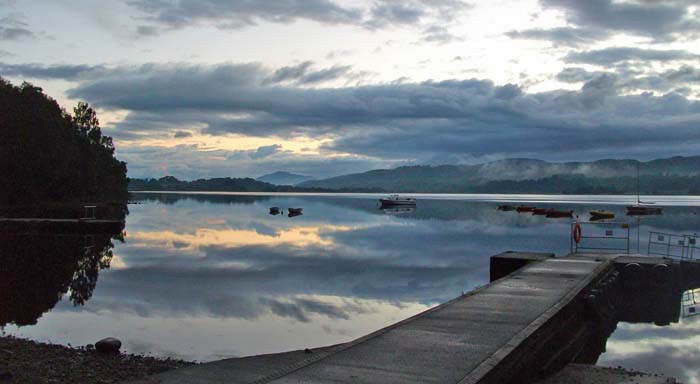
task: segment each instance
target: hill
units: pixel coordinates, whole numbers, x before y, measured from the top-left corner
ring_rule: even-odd
[[[129,179],[129,191],[206,191],[229,192],[333,192],[327,189],[312,187],[296,187],[288,185],[276,185],[260,181],[250,178],[223,178],[201,179],[190,181],[186,181],[180,180],[172,176],[166,176],[158,179]],[[341,190],[341,192],[380,192],[376,190],[370,190],[366,188],[359,188],[355,190]]]
[[[609,159],[590,162],[553,163],[532,159],[507,159],[487,163],[472,165],[408,166],[392,169],[377,170],[300,183],[300,187],[312,187],[332,189],[352,189],[359,186],[387,191],[404,192],[452,193],[579,193],[632,193],[636,193],[637,160],[619,160]],[[700,170],[700,155],[691,157],[676,157],[639,163],[641,193],[665,190],[668,193],[679,194],[694,193]]]
[[[278,171],[273,173],[272,173],[261,176],[255,179],[258,181],[266,182],[266,183],[278,185],[295,185],[299,184],[303,182],[315,180],[315,178],[311,176],[296,174],[288,172],[282,171]]]

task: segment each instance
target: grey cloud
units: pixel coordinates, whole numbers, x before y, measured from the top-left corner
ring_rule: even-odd
[[[637,1],[622,2],[610,0],[589,0],[585,1],[573,0],[539,0],[544,8],[555,8],[564,11],[569,22],[584,28],[627,33],[652,37],[656,40],[674,39],[676,34],[700,31],[700,24],[690,13],[689,8],[693,1],[655,2],[645,1],[641,2]]]
[[[411,25],[421,25],[429,21],[445,23],[452,22],[457,15],[471,7],[460,0],[416,0],[408,1],[386,0],[377,0],[368,8],[342,6],[338,2],[329,0],[283,0],[259,2],[243,0],[208,0],[204,1],[184,0],[175,2],[136,0],[130,0],[129,4],[141,12],[145,21],[151,23],[139,25],[136,31],[138,35],[150,36],[166,30],[182,28],[195,25],[213,25],[221,29],[235,29],[255,25],[259,22],[289,23],[302,19],[311,20],[326,24],[336,24],[355,25],[363,28],[374,29],[396,26]]]
[[[605,66],[626,61],[660,61],[664,62],[682,60],[697,60],[700,56],[691,52],[680,50],[665,50],[647,49],[632,47],[612,47],[598,50],[582,51],[569,53],[564,59],[565,62],[574,63],[585,63]]]
[[[692,91],[689,85],[700,83],[700,69],[686,65],[684,65],[676,69],[669,69],[661,72],[651,73],[639,73],[632,71],[620,70],[616,72],[592,71],[588,71],[579,67],[568,67],[557,74],[556,79],[563,82],[574,83],[584,82],[590,84],[601,79],[607,79],[608,88],[618,91],[631,92],[650,91],[667,92],[671,91],[686,95],[690,94]]]
[[[36,34],[29,29],[27,24],[21,20],[21,15],[8,15],[0,19],[0,41],[5,40],[17,40],[35,38]]]
[[[192,135],[192,133],[187,131],[176,131],[173,136],[175,138],[182,138],[191,137]]]
[[[606,38],[609,33],[599,30],[568,27],[559,27],[548,29],[529,29],[518,31],[512,31],[505,33],[509,37],[515,39],[542,40],[550,41],[555,46],[570,46],[574,47],[591,43]]]
[[[441,44],[446,44],[455,41],[461,40],[461,37],[458,36],[451,33],[448,28],[438,24],[427,27],[423,32],[422,37],[422,41],[427,42]]]
[[[76,80],[89,74],[94,74],[104,70],[105,68],[101,66],[81,65],[52,65],[30,64],[12,64],[0,63],[0,75],[9,76],[23,76],[42,79],[53,79]]]
[[[277,69],[274,73],[263,81],[262,84],[277,84],[282,83],[300,85],[311,85],[344,78],[354,79],[363,74],[350,74],[352,67],[348,65],[337,65],[330,68],[320,69],[313,69],[313,61],[306,61],[294,66],[288,66]]]
[[[286,0],[261,2],[242,0],[207,0],[203,1],[183,0],[175,2],[163,1],[132,0],[127,3],[144,13],[145,19],[160,27],[171,29],[200,24],[211,24],[223,29],[229,29],[240,28],[256,24],[260,21],[265,21],[277,23],[290,23],[300,19],[307,19],[329,24],[355,23],[362,19],[362,13],[359,9],[343,7],[332,1],[326,0]],[[152,34],[154,26],[140,26],[139,30]]]
[[[204,124],[204,132],[211,134],[239,133],[264,136],[269,135],[322,137],[332,135],[336,139],[327,145],[326,149],[388,159],[423,159],[439,153],[466,153],[476,156],[506,153],[548,157],[565,152],[570,156],[602,150],[617,152],[630,147],[630,142],[636,143],[639,150],[659,151],[661,142],[671,153],[674,145],[700,139],[692,126],[697,119],[698,102],[675,97],[618,96],[617,76],[590,79],[579,91],[554,91],[531,94],[522,92],[516,85],[496,86],[489,81],[474,80],[372,85],[358,87],[311,89],[288,87],[269,87],[250,81],[236,87],[236,92],[228,91],[247,68],[230,65],[210,67],[152,67],[149,71],[139,70],[137,74],[122,73],[84,82],[69,91],[69,95],[86,99],[100,106],[131,110],[136,118],[142,113],[154,114],[155,120]],[[670,51],[646,53],[630,50],[623,57],[666,57]],[[229,119],[226,115],[235,112],[246,113],[244,118]],[[126,129],[132,123],[130,114],[124,122]],[[660,133],[667,129],[673,130],[675,134]],[[219,73],[229,74],[222,78]]]
[[[377,28],[393,24],[413,24],[418,22],[425,14],[426,10],[417,3],[393,1],[382,1],[384,2],[377,3],[371,11],[371,20],[366,24],[372,28]]]
[[[253,152],[249,155],[252,159],[260,159],[268,157],[280,151],[282,146],[278,144],[274,144],[272,145],[259,147]]]
[[[643,86],[631,82],[641,76],[606,73],[567,73],[571,81],[576,75],[584,84],[580,90],[527,93],[515,84],[498,86],[487,80],[452,80],[415,83],[390,83],[338,88],[308,88],[284,85],[269,86],[263,82],[275,73],[255,64],[229,64],[206,66],[152,64],[138,67],[122,67],[101,71],[99,76],[81,78],[76,86],[68,91],[68,97],[84,99],[97,107],[128,110],[125,120],[106,130],[110,134],[157,135],[195,129],[210,135],[240,134],[264,137],[301,137],[330,139],[321,149],[321,154],[306,155],[277,152],[252,165],[250,152],[211,151],[195,147],[147,148],[143,153],[123,147],[119,152],[130,164],[130,172],[140,175],[170,159],[168,168],[186,176],[201,170],[201,177],[218,174],[230,175],[232,165],[248,174],[264,174],[281,164],[284,169],[323,176],[342,170],[359,171],[371,166],[387,166],[407,162],[423,162],[439,158],[478,158],[503,155],[549,159],[587,159],[614,156],[657,156],[694,154],[700,141],[699,123],[700,103],[682,97],[680,93],[627,95],[620,91]],[[690,87],[697,70],[683,67],[672,73],[664,74],[675,90]],[[330,160],[327,153],[341,152],[352,156]],[[640,57],[650,54],[631,50],[624,57]],[[651,56],[659,57],[675,51],[661,51]],[[660,90],[662,85],[649,79],[648,83]],[[300,168],[290,169],[286,164],[292,163]]]
[[[577,67],[566,67],[561,72],[556,75],[556,79],[561,82],[572,83],[585,82],[591,80],[592,78],[605,74],[601,71],[589,71],[583,68]]]

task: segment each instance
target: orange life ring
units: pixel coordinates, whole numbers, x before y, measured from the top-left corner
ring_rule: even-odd
[[[582,235],[582,233],[580,225],[577,223],[575,223],[573,229],[573,236],[574,240],[577,244],[581,241]]]

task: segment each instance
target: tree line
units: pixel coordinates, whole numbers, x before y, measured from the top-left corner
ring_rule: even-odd
[[[112,138],[102,134],[96,112],[86,103],[80,101],[70,114],[60,107],[56,101],[45,94],[42,89],[26,82],[17,87],[0,77],[0,205],[9,205],[57,202],[102,201],[125,201],[128,195],[127,190],[128,183],[126,163],[115,158]]]

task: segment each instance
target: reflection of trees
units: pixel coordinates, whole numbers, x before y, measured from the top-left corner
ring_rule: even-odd
[[[35,324],[38,318],[45,312],[53,308],[63,295],[70,290],[70,300],[76,305],[83,305],[91,296],[97,282],[99,271],[109,267],[112,257],[113,239],[123,241],[123,235],[97,234],[15,234],[1,233],[0,238],[0,309],[0,326],[10,323],[21,325]]]
[[[133,202],[158,202],[164,204],[174,204],[181,200],[220,204],[253,204],[259,201],[265,201],[270,199],[270,196],[250,195],[228,195],[206,194],[169,193],[148,193],[140,192],[134,193],[132,192],[129,199]]]

